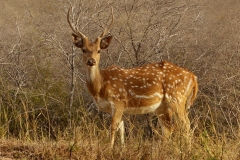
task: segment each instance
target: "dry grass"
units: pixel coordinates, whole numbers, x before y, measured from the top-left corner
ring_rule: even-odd
[[[239,141],[235,141],[224,137],[219,138],[215,137],[210,137],[203,132],[202,135],[196,136],[191,140],[191,145],[186,142],[185,138],[181,135],[174,137],[170,140],[164,141],[160,138],[156,136],[150,140],[141,140],[141,137],[135,137],[127,140],[126,146],[124,148],[119,144],[115,145],[113,150],[109,149],[109,144],[106,136],[94,138],[89,137],[81,138],[76,141],[66,140],[50,141],[46,140],[38,141],[27,141],[12,139],[1,139],[1,154],[2,158],[23,159],[82,159],[127,159],[131,160],[138,159],[142,159],[146,160],[151,159],[157,160],[176,159],[240,159],[240,145]]]
[[[224,159],[240,159],[240,30],[240,3],[235,0],[220,0],[216,1],[204,0],[196,1],[170,0],[114,1],[92,1],[84,0],[80,1],[28,0],[22,1],[10,0],[0,3],[0,128],[0,159],[147,159],[207,159],[211,160]],[[79,16],[80,27],[84,33],[92,39],[98,36],[109,21],[110,5],[114,8],[115,21],[111,31],[114,39],[107,51],[102,53],[101,68],[113,64],[129,67],[162,60],[168,60],[192,71],[197,75],[200,89],[197,99],[190,110],[190,118],[194,132],[191,138],[191,146],[181,131],[176,131],[173,137],[168,141],[162,139],[159,126],[154,115],[124,116],[126,134],[126,147],[121,147],[118,136],[114,150],[109,150],[109,133],[110,115],[98,112],[85,86],[84,80],[85,78],[79,51],[72,47],[70,31],[66,18],[67,10],[70,4],[75,7],[74,11],[75,17]]]

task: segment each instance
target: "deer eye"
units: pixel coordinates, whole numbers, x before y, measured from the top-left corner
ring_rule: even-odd
[[[82,49],[82,52],[85,53],[86,53],[86,49]]]
[[[102,50],[98,50],[98,53],[102,52],[100,51]]]

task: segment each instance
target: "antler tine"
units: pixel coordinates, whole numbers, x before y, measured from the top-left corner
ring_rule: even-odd
[[[71,6],[68,11],[67,18],[69,24],[74,33],[81,37],[81,38],[85,38],[86,36],[79,31],[77,27],[76,26],[76,30],[75,28],[72,24],[70,20],[70,11],[72,8]]]
[[[101,35],[100,38],[101,38],[108,32],[109,32],[110,29],[112,24],[113,24],[114,17],[113,12],[113,8],[110,9],[112,9],[111,12],[112,16],[112,20],[109,26],[106,28],[105,29]]]

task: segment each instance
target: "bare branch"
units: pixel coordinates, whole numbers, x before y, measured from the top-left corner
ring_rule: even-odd
[[[113,8],[111,8],[112,21],[111,22],[108,27],[104,30],[100,37],[100,38],[104,38],[103,37],[107,32],[109,32],[110,29],[113,23],[114,17],[113,12]]]

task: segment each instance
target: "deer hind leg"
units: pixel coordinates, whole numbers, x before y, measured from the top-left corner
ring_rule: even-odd
[[[172,133],[172,111],[171,109],[166,107],[166,108],[162,106],[160,106],[160,109],[156,111],[156,113],[157,115],[161,126],[162,134],[165,138],[170,138]]]
[[[188,113],[187,108],[189,107],[185,106],[185,103],[182,103],[182,105],[178,106],[179,108],[182,107],[180,111],[180,108],[177,113],[177,117],[176,121],[179,132],[183,143],[184,144],[186,145],[188,149],[191,149],[191,143],[192,137],[191,135],[192,131],[191,133],[190,121],[188,117]]]
[[[173,110],[175,119],[175,124],[178,129],[180,129],[180,131],[185,131],[183,132],[188,133],[190,130],[190,122],[188,117],[188,113],[187,109],[185,105],[186,105],[185,99],[183,97],[182,103],[169,103],[169,107]]]
[[[188,110],[186,105],[187,103],[187,97],[183,96],[182,98],[181,96],[181,102],[178,101],[177,103],[169,103],[169,107],[171,107],[174,113],[174,125],[176,126],[177,132],[175,133],[180,133],[175,135],[179,135],[184,137],[183,138],[188,141],[189,141],[190,125],[190,121],[188,117]]]
[[[185,105],[185,115],[186,127],[189,132],[191,131],[191,129],[190,125],[191,125],[190,121],[188,117],[189,110],[191,105],[192,105],[192,101],[191,101],[194,95],[193,94],[193,90],[192,90],[187,98]]]
[[[180,121],[180,124],[179,124],[182,130],[188,134],[190,131],[190,120],[189,120],[187,111],[182,111],[184,112],[178,113],[178,117]]]
[[[181,128],[185,131],[185,133],[189,134],[190,132],[191,127],[190,126],[190,121],[188,117],[188,111],[191,105],[191,102],[190,102],[193,95],[191,90],[190,95],[184,98],[183,99],[182,103],[180,103],[179,107],[178,105],[179,109],[177,111],[178,117],[182,123],[183,124],[179,124],[183,127],[185,128]]]

